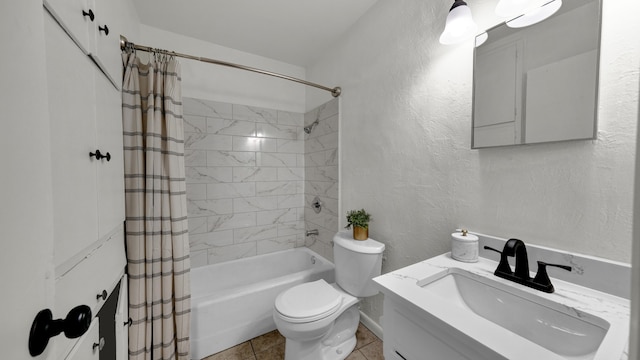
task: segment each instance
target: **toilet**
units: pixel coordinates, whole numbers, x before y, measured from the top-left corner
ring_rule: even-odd
[[[300,284],[282,292],[276,297],[273,313],[274,320],[278,330],[286,338],[285,353],[285,360],[344,360],[356,346],[356,333],[360,316],[358,304],[360,298],[372,296],[378,293],[371,279],[381,274],[382,255],[386,245],[371,239],[361,241],[352,239],[351,232],[342,231],[336,234],[333,239],[333,245],[336,283],[330,284],[322,280]]]

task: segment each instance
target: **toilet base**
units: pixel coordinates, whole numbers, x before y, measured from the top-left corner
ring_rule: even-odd
[[[287,337],[285,347],[285,360],[343,360],[352,352],[356,345],[356,334],[360,316],[357,304],[347,309],[338,317],[328,333],[320,339],[302,342],[293,340]]]

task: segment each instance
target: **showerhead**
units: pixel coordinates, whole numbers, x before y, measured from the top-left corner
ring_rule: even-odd
[[[311,132],[314,128],[319,122],[319,119],[316,119],[314,122],[307,126],[303,129],[306,134],[310,134]]]

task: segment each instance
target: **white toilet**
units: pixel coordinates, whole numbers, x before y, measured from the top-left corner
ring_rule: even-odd
[[[273,315],[278,330],[286,339],[285,360],[341,360],[346,358],[357,344],[355,335],[360,317],[358,306],[359,298],[375,295],[379,292],[373,285],[371,279],[381,274],[382,254],[386,245],[371,239],[363,241],[353,240],[351,232],[339,232],[334,237],[334,256],[336,284],[329,284],[323,280],[301,284],[284,291],[278,295],[275,301]]]

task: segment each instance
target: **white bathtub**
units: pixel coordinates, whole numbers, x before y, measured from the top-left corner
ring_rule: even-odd
[[[334,282],[334,264],[307,248],[297,248],[192,269],[191,274],[192,305],[191,322],[191,359],[200,359],[243,342],[257,336],[276,329],[272,316],[273,305],[277,295],[284,290],[300,283],[324,279],[330,283]]]

